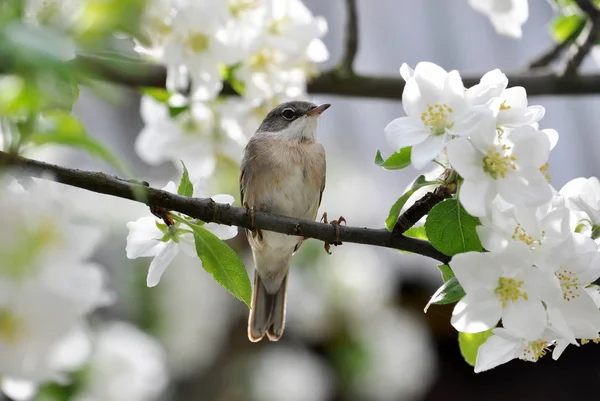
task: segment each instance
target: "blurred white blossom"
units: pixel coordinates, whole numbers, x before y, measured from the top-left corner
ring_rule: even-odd
[[[406,311],[383,307],[376,312],[365,316],[363,321],[358,324],[356,330],[360,342],[366,355],[366,366],[361,367],[362,374],[358,375],[352,385],[355,394],[366,400],[388,401],[419,399],[428,390],[430,385],[435,379],[436,358],[432,348],[431,340],[423,323]]]
[[[247,140],[244,136],[230,130],[224,130],[217,109],[209,104],[195,101],[189,105],[189,109],[182,112],[175,117],[171,117],[168,107],[149,96],[143,96],[141,102],[141,114],[145,125],[136,140],[135,147],[137,155],[148,164],[157,165],[166,161],[172,162],[181,171],[181,160],[185,161],[188,168],[194,174],[193,178],[211,175],[214,171],[219,153],[237,161],[240,157]]]
[[[224,342],[230,334],[231,321],[236,318],[235,309],[236,303],[233,297],[222,289],[204,270],[199,268],[195,260],[179,254],[174,260],[174,267],[163,274],[157,296],[157,336],[165,347],[169,369],[173,376],[183,378],[200,374],[203,370],[211,367],[222,348]]]
[[[469,0],[470,6],[475,10],[487,16],[492,24],[497,33],[506,36],[516,39],[522,38],[522,26],[527,20],[529,15],[528,0]]]
[[[164,350],[156,339],[142,332],[132,325],[124,322],[113,321],[96,330],[93,353],[88,363],[85,379],[82,386],[74,396],[74,401],[149,401],[158,399],[165,389],[168,383],[168,372],[166,366]]]
[[[264,350],[255,356],[253,367],[249,372],[253,399],[263,401],[302,401],[306,400],[317,401],[324,401],[329,399],[333,391],[333,376],[328,366],[321,359],[304,349],[296,349],[280,346],[274,346]]]
[[[0,372],[4,391],[15,391],[21,394],[8,394],[15,397],[26,395],[28,386],[30,393],[38,383],[64,380],[71,364],[58,354],[62,343],[85,325],[84,317],[91,311],[110,302],[112,298],[105,288],[104,274],[100,267],[89,260],[101,236],[101,232],[94,226],[82,221],[74,221],[65,204],[58,202],[33,183],[26,191],[13,183],[0,194],[0,204],[3,210],[11,210],[0,217],[0,331]]]

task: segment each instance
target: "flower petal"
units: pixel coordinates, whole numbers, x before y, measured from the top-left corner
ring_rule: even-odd
[[[408,117],[401,117],[391,121],[385,128],[384,131],[387,141],[390,146],[394,151],[398,151],[402,148],[409,146],[412,146],[421,142],[428,138],[432,134],[419,122],[418,124],[415,119]]]
[[[501,336],[494,334],[486,340],[486,342],[479,347],[474,371],[477,373],[485,371],[510,361],[510,360],[518,358],[523,351],[523,345],[520,340],[505,336]]]
[[[134,259],[139,257],[154,256],[159,252],[161,242],[159,241],[163,235],[156,225],[156,221],[154,217],[143,217],[133,222],[128,222],[126,227],[130,230],[127,239],[126,251],[128,259]]]
[[[540,301],[521,301],[517,302],[512,302],[508,303],[502,314],[503,325],[509,332],[517,337],[533,341],[539,338],[544,331],[547,325],[547,316],[544,307]]]
[[[163,245],[160,250],[151,263],[149,269],[147,277],[147,287],[155,287],[159,282],[161,277],[169,265],[177,255],[179,251],[179,245],[173,241],[169,241],[165,243],[162,242]]]
[[[470,333],[477,333],[487,330],[496,326],[501,316],[501,306],[497,299],[488,296],[488,291],[482,290],[470,293],[467,293],[456,305],[453,311],[451,322],[452,326],[458,331]]]
[[[420,143],[413,145],[411,155],[411,164],[417,169],[421,169],[427,165],[430,161],[438,156],[444,148],[446,144],[443,136],[430,136]]]
[[[465,291],[468,293],[482,289],[493,290],[498,284],[498,280],[502,273],[502,268],[496,261],[495,256],[487,253],[473,252],[468,252],[455,255],[451,260],[450,265],[457,279]]]

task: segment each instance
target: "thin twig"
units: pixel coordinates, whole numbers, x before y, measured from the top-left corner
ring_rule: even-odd
[[[308,237],[331,243],[339,241],[372,245],[403,250],[433,258],[443,263],[448,263],[450,258],[434,248],[429,242],[392,233],[384,228],[378,229],[346,226],[334,227],[333,225],[256,211],[254,215],[254,226],[248,209],[214,202],[211,198],[203,199],[181,196],[99,172],[93,172],[67,168],[21,157],[13,156],[0,151],[0,166],[4,165],[13,168],[16,173],[27,176],[53,180],[61,183],[95,192],[140,202],[156,207],[160,207],[179,212],[206,222],[212,222],[251,229],[256,228],[291,235]]]
[[[577,38],[579,34],[578,30],[574,30],[566,39],[559,43],[556,43],[553,47],[530,62],[527,69],[532,69],[543,68],[547,67],[553,62],[559,59],[562,54]]]
[[[600,33],[600,11],[594,6],[590,0],[576,0],[579,7],[588,17],[584,30],[579,36],[577,42],[570,47],[568,57],[568,61],[564,69],[562,74],[566,76],[575,75],[586,56],[588,55],[598,38]]]
[[[358,48],[358,16],[356,0],[346,0],[346,10],[345,51],[338,70],[342,75],[349,76],[354,75],[354,67],[353,69],[354,60],[356,56]]]
[[[399,216],[398,220],[392,231],[395,234],[400,235],[416,224],[419,220],[430,212],[432,208],[444,200],[451,197],[451,192],[447,190],[444,185],[438,187],[435,191],[426,193],[422,198],[417,201],[403,213]]]

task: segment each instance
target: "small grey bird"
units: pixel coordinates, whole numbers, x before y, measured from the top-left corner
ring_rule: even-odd
[[[316,105],[302,100],[280,104],[267,115],[245,148],[241,168],[240,187],[242,203],[249,208],[302,219],[315,220],[325,186],[326,160],[324,148],[317,140],[316,136],[319,117],[331,104]],[[246,234],[251,247],[255,264],[255,275],[248,329],[248,336],[251,342],[260,341],[266,333],[270,341],[277,341],[283,335],[285,319],[287,278],[292,255],[298,250],[305,238],[266,231],[247,230]]]

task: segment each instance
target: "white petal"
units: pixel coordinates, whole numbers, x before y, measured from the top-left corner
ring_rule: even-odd
[[[155,257],[151,263],[149,269],[147,277],[147,287],[153,287],[158,284],[163,273],[179,252],[179,245],[173,241],[168,241],[162,246],[160,251]]]
[[[506,236],[494,229],[480,225],[476,227],[476,230],[481,242],[483,247],[487,250],[491,252],[499,252],[506,248],[509,242]]]
[[[166,191],[171,193],[176,194],[178,190],[178,185],[174,183],[176,182],[170,181],[166,184],[166,186],[161,189],[164,191]]]
[[[511,132],[508,138],[513,143],[512,156],[516,157],[516,163],[520,166],[530,166],[538,168],[545,164],[548,159],[550,151],[550,142],[547,135],[529,126],[518,128]]]
[[[423,101],[427,104],[434,104],[439,103],[440,98],[444,85],[446,77],[448,73],[441,67],[431,62],[419,62],[415,68],[414,78],[419,88]]]
[[[421,169],[427,165],[430,161],[438,156],[444,148],[446,144],[443,136],[430,136],[420,143],[413,145],[411,155],[411,162],[416,169]]]
[[[493,335],[487,339],[486,342],[479,347],[474,371],[477,373],[485,371],[508,362],[513,359],[518,358],[523,351],[523,345],[520,340],[516,339],[512,340],[497,335]]]
[[[384,130],[387,141],[390,146],[394,151],[398,151],[403,148],[408,146],[412,146],[421,142],[428,138],[432,133],[415,120],[410,117],[400,117],[392,121],[386,126]]]
[[[482,181],[478,182],[469,180],[464,180],[460,188],[459,198],[462,205],[469,214],[478,217],[485,216],[488,212],[488,207],[492,200],[489,195],[489,181]]]
[[[15,379],[9,377],[5,377],[1,379],[1,387],[3,392],[8,396],[13,399],[17,401],[24,401],[33,399],[37,391],[37,385],[30,381]]]
[[[499,278],[502,272],[502,268],[491,254],[476,252],[468,252],[455,255],[450,262],[450,266],[455,274],[457,279],[466,292],[468,293],[482,289],[493,291],[497,287]]]
[[[213,223],[206,223],[203,227],[210,231],[220,239],[223,240],[227,240],[232,238],[236,236],[238,232],[238,228],[234,226],[231,226]]]
[[[127,238],[126,252],[129,259],[134,259],[140,257],[157,255],[160,249],[160,240],[163,236],[163,233],[157,228],[155,218],[151,217],[143,217],[133,222],[126,223],[129,230]]]
[[[307,49],[306,55],[309,60],[315,63],[321,63],[327,61],[329,58],[329,53],[327,48],[323,42],[319,39],[313,39],[310,43]]]
[[[234,197],[228,194],[219,194],[211,197],[214,201],[218,203],[222,203],[231,205],[235,202]]]
[[[478,333],[489,329],[495,327],[499,320],[501,315],[501,306],[497,299],[491,297],[487,297],[488,292],[484,290],[466,294],[456,305],[452,313],[451,323],[456,330],[469,333]]]
[[[466,138],[459,138],[448,142],[446,146],[446,150],[449,161],[452,166],[463,178],[479,180],[482,175],[483,161],[483,155],[477,151],[471,142]]]
[[[400,68],[399,71],[402,78],[407,82],[410,78],[414,76],[414,71],[407,63],[403,63]]]
[[[541,302],[537,301],[528,302],[528,301],[509,302],[502,314],[502,319],[504,327],[511,333],[518,337],[527,339],[533,341],[539,338],[544,331],[547,325],[547,317],[545,309]]]
[[[540,131],[543,132],[548,137],[550,144],[550,150],[554,149],[558,141],[559,137],[559,135],[557,131],[553,129],[544,129]]]

